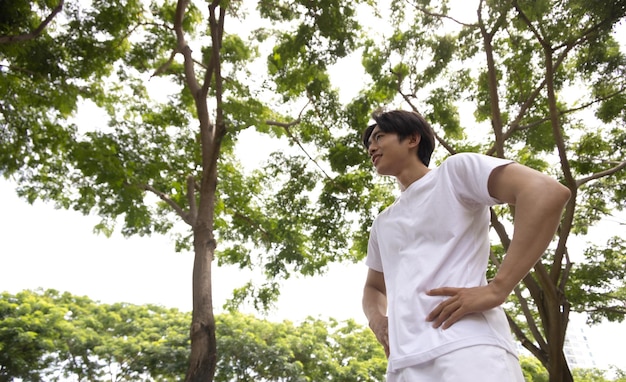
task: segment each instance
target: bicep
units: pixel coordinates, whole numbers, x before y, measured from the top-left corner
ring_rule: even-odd
[[[488,189],[491,196],[504,203],[515,205],[520,193],[531,188],[535,189],[540,189],[558,184],[554,179],[542,173],[523,165],[516,163],[512,163],[495,168],[489,176]]]

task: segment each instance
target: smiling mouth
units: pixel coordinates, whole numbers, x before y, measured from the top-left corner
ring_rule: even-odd
[[[378,160],[382,155],[378,154],[374,155],[373,155],[371,159],[373,164],[376,165],[376,163]]]

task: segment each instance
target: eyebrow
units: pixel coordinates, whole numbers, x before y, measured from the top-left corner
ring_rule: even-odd
[[[376,133],[382,132],[382,131],[377,124],[371,125],[374,126],[368,138],[366,147],[369,148],[370,143],[371,145],[372,140]],[[375,130],[378,128],[378,131]]]

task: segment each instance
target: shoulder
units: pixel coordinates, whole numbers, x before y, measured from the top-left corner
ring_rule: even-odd
[[[482,154],[467,152],[466,152],[453,155],[447,158],[442,163],[440,167],[452,169],[460,169],[471,172],[478,171],[490,171],[497,167],[512,163],[513,161],[505,159],[489,156]]]
[[[393,208],[397,203],[399,201],[395,200],[391,205],[389,205],[382,210],[375,218],[372,225],[374,227],[379,225],[381,220],[383,220],[390,215]]]
[[[511,160],[504,159],[473,152],[462,152],[450,156],[445,159],[442,163],[454,163],[477,162],[493,162],[493,161],[506,163],[510,163]]]
[[[449,180],[449,184],[453,187],[460,200],[467,205],[474,205],[489,206],[499,203],[499,200],[494,199],[489,191],[489,184],[491,176],[497,168],[504,167],[508,167],[513,161],[475,153],[459,153],[448,158],[442,163],[441,167]]]

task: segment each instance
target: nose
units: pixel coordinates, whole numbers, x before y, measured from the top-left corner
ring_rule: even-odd
[[[368,147],[368,153],[370,157],[374,154],[377,149],[377,144],[376,146],[375,141],[371,141]]]

